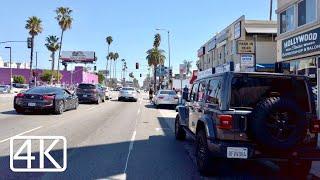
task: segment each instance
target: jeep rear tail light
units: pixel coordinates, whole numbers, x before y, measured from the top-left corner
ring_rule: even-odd
[[[24,94],[22,93],[18,93],[16,96],[16,97],[23,98],[24,96]]]
[[[162,96],[157,97],[160,99],[164,99],[164,97]]]
[[[319,133],[320,131],[320,120],[312,120],[311,123],[310,131],[313,133]]]
[[[217,128],[222,129],[232,129],[232,123],[233,119],[232,115],[218,115],[219,125],[218,124]]]
[[[46,100],[54,100],[54,97],[56,96],[52,95],[43,95],[43,99]]]

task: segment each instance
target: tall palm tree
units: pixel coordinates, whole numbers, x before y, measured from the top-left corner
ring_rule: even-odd
[[[109,55],[110,52],[109,51],[110,46],[113,41],[113,40],[112,36],[108,36],[106,39],[106,41],[108,45],[108,54]],[[106,69],[107,72],[108,66],[109,57],[108,59],[109,56],[107,56],[107,60]],[[111,79],[111,75],[109,71],[110,77]]]
[[[43,28],[41,23],[42,23],[41,19],[35,16],[32,16],[31,18],[30,16],[26,22],[25,28],[29,31],[29,35],[31,36],[31,46],[30,63],[30,76],[29,80],[33,79],[32,78],[32,69],[33,59],[34,43],[34,39],[38,34],[42,32]]]
[[[51,35],[46,38],[46,43],[45,45],[47,48],[52,54],[51,53],[52,60],[51,71],[52,75],[50,81],[51,86],[53,82],[53,76],[55,61],[55,53],[60,47],[59,42],[59,38],[56,36]]]
[[[72,11],[70,8],[66,7],[58,7],[55,11],[57,16],[55,18],[58,22],[59,25],[61,29],[60,44],[60,46],[58,56],[58,73],[60,69],[60,58],[62,45],[64,32],[68,29],[70,29],[72,25],[73,19],[71,15]],[[67,64],[65,63],[64,62],[65,69],[67,68]],[[59,76],[59,72],[58,75]],[[59,77],[57,78],[59,79]]]
[[[117,60],[119,57],[119,55],[116,51],[114,54],[114,59],[113,57],[114,63],[114,78],[118,79],[117,78],[116,67]]]
[[[112,72],[111,74],[112,70],[112,61],[114,58],[114,53],[112,52],[110,52],[107,57],[107,59],[110,59],[110,71],[109,72],[110,76],[110,80],[112,77]]]
[[[183,63],[185,65],[186,69],[186,75],[189,76],[187,75],[192,74],[192,71],[191,70],[193,61],[184,60]]]
[[[148,50],[146,53],[147,53],[146,60],[147,58],[148,64],[149,66],[153,66],[154,68],[154,91],[156,91],[156,70],[158,65],[164,64],[164,62],[166,58],[164,54],[165,52],[164,50],[160,49],[159,48],[161,40],[161,38],[160,34],[156,34],[154,37],[154,39],[153,48]]]
[[[124,76],[124,72],[125,68],[124,70],[125,63],[125,59],[121,59],[122,63],[121,76],[121,82],[123,80]]]

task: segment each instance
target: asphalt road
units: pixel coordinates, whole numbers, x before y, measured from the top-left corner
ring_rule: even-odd
[[[195,164],[193,140],[189,136],[185,142],[175,141],[173,131],[175,111],[167,109],[156,109],[147,102],[145,94],[140,97],[139,102],[120,102],[112,100],[98,105],[83,104],[76,110],[68,111],[61,115],[34,114],[22,115],[16,114],[12,107],[12,97],[0,96],[0,179],[138,179],[219,179],[260,178],[264,177],[273,178],[279,175],[276,167],[267,162],[229,162],[218,177],[200,177]],[[9,167],[9,138],[16,135],[35,136],[64,136],[67,141],[67,168],[65,172],[57,173],[22,173],[12,172]],[[62,144],[58,144],[50,154],[61,164],[63,155]],[[32,155],[37,156],[31,167],[38,166],[39,147],[36,143],[31,146]],[[21,167],[27,166],[25,161],[18,161],[14,166]],[[18,147],[22,145],[22,141],[14,141],[13,146]],[[45,158],[45,164],[51,167],[49,161]],[[316,179],[315,175],[309,178]]]

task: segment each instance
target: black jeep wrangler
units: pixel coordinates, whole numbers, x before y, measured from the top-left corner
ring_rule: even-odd
[[[316,117],[316,111],[314,98],[308,78],[303,76],[277,74],[273,73],[251,73],[226,72],[214,75],[210,75],[204,78],[196,80],[193,84],[186,103],[177,107],[178,112],[175,122],[175,131],[176,139],[180,140],[184,140],[187,133],[195,137],[197,166],[201,174],[205,175],[210,174],[214,174],[217,168],[214,168],[226,159],[262,159],[271,160],[275,162],[286,162],[284,163],[278,163],[280,168],[300,177],[308,175],[311,167],[312,161],[320,160],[319,150],[317,146],[318,133],[320,129],[320,124]]]

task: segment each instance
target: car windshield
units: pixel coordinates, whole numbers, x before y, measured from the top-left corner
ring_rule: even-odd
[[[32,88],[27,91],[26,90],[26,94],[53,94],[60,93],[61,91],[61,89],[60,88],[52,87],[35,87],[33,88]]]
[[[176,92],[174,91],[160,91],[159,94],[164,95],[176,95]]]
[[[78,88],[83,89],[94,89],[97,87],[95,85],[91,84],[79,84]]]
[[[125,91],[134,91],[134,88],[123,88],[120,90]]]

